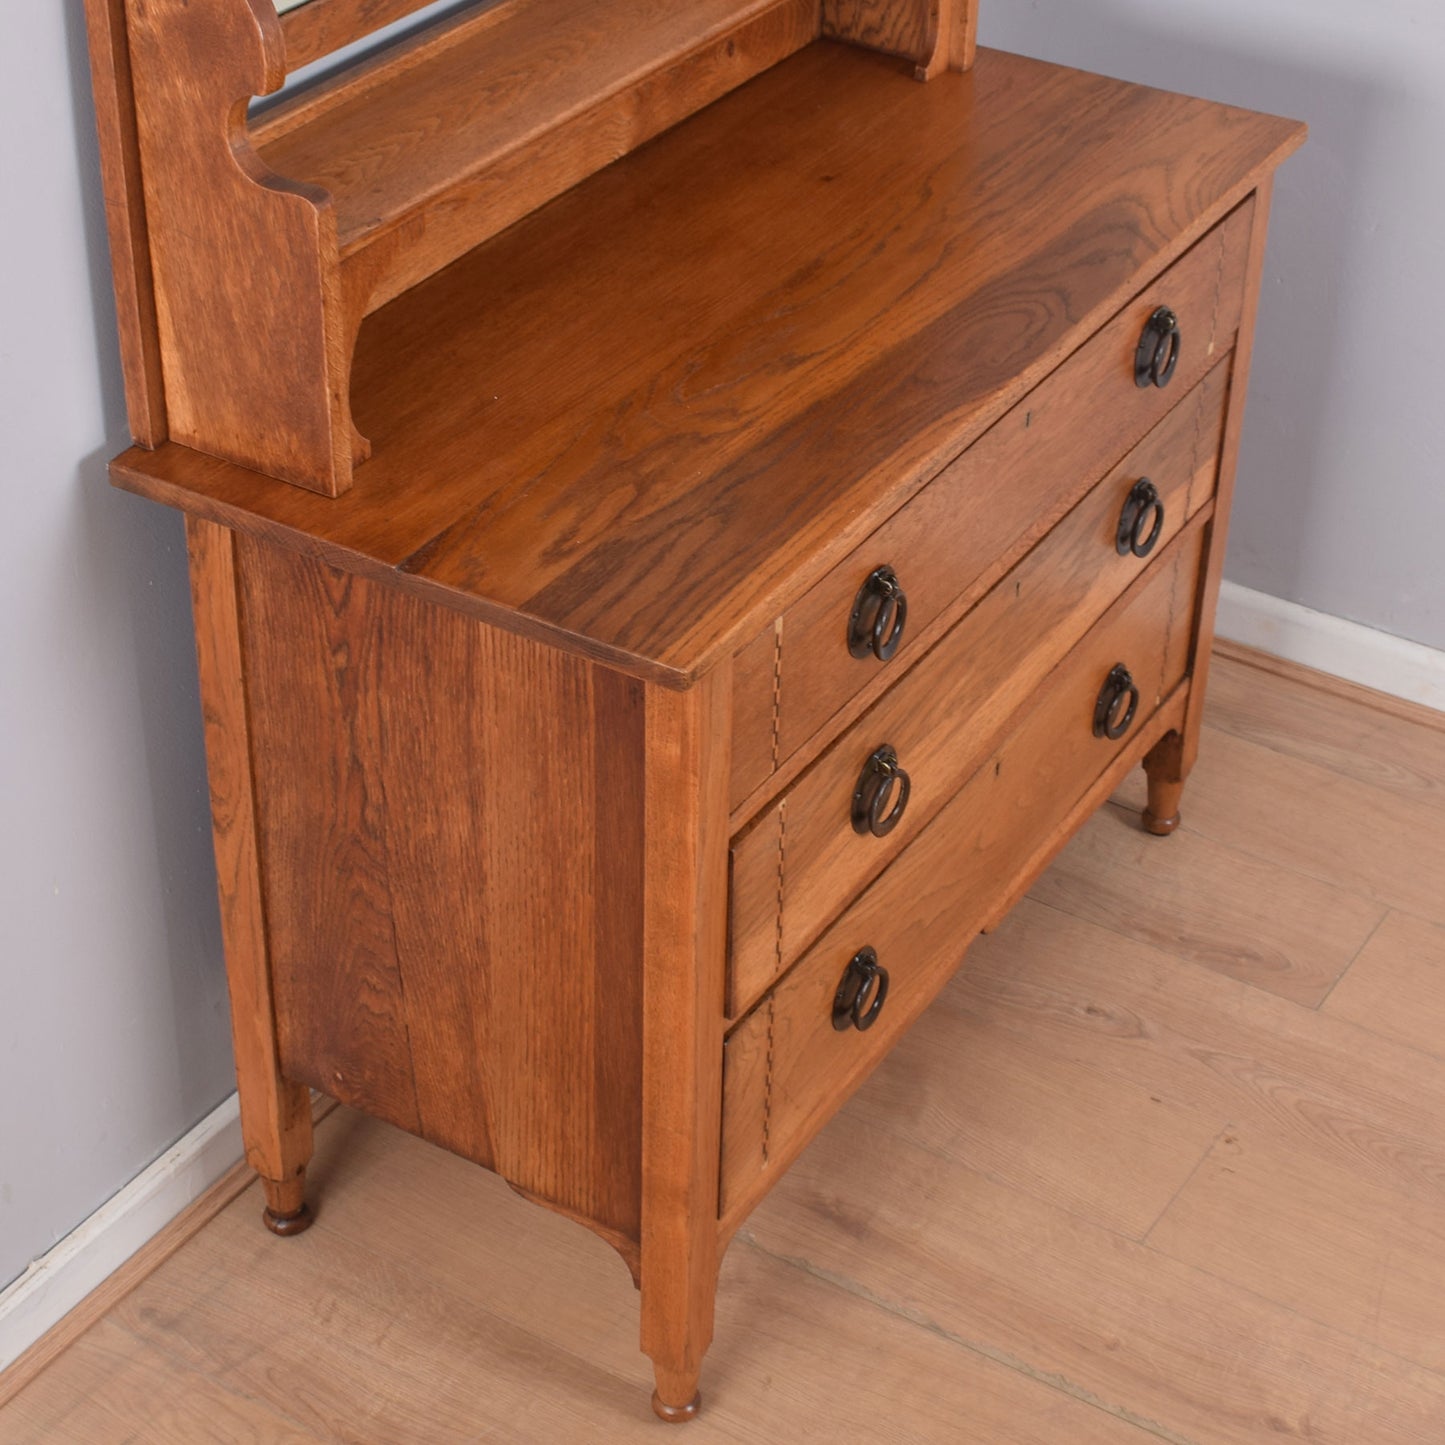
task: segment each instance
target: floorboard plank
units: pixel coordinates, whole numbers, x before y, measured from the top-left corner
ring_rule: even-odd
[[[9,1445],[155,1445],[225,1445],[264,1441],[269,1445],[314,1445],[330,1437],[309,1433],[266,1403],[238,1394],[204,1373],[190,1372],[169,1357],[139,1350],[123,1326],[111,1317],[92,1326],[61,1359],[35,1378],[0,1415],[0,1437]]]
[[[1182,1101],[1238,1127],[1252,1126],[1296,1141],[1403,1193],[1433,1198],[1445,1187],[1445,1074],[1419,1052],[1165,954],[1026,899],[998,932],[977,941],[968,967],[956,977],[934,1006],[935,1012],[978,1015],[1023,1053],[1069,1058],[1127,1086],[1145,1086],[1165,1100]]]
[[[1405,1043],[1439,1059],[1445,1056],[1445,925],[1398,913],[1390,913],[1325,1003],[1325,1012],[1392,1039]]]
[[[1280,1440],[1306,1440],[1315,1445],[1417,1445],[1445,1437],[1445,1378],[1291,1312],[1251,1292],[1078,1219],[851,1119],[849,1128],[830,1127],[795,1165],[749,1227],[757,1246],[784,1259],[798,1259],[905,1314],[961,1339],[982,1342],[1018,1367],[1127,1414],[1167,1441],[1209,1445],[1279,1445]]]
[[[1195,832],[1273,865],[1282,866],[1389,907],[1430,917],[1440,910],[1445,864],[1445,808],[1438,795],[1402,793],[1366,782],[1205,725],[1199,759],[1185,787],[1181,809],[1183,824]],[[1115,793],[1115,800],[1137,809],[1143,801],[1142,778],[1136,773]]]
[[[378,1123],[342,1114],[343,1128],[318,1163],[322,1213],[309,1233],[278,1248],[244,1207],[233,1210],[175,1268],[163,1269],[125,1301],[120,1317],[148,1361],[169,1361],[181,1377],[211,1376],[237,1394],[297,1412],[315,1438],[399,1442],[642,1440],[651,1437],[647,1365],[636,1350],[635,1294],[608,1247],[559,1218],[539,1213],[480,1170]],[[718,1342],[709,1359],[706,1413],[688,1429],[698,1442],[736,1440],[1015,1441],[1020,1445],[1149,1445],[1149,1436],[1127,1422],[802,1270],[741,1246],[727,1259]],[[260,1320],[278,1323],[259,1343]],[[396,1229],[399,1208],[407,1211],[408,1228]]]
[[[1031,896],[1051,906],[1312,1008],[1322,1001],[1385,915],[1384,905],[1265,860],[1245,856],[1228,843],[1200,836],[1187,821],[1167,840],[1153,837],[1142,830],[1137,811],[1112,806],[1099,810],[1033,888]]]
[[[1415,798],[1427,793],[1436,806],[1445,810],[1445,750],[1439,729],[1444,721],[1436,713],[1434,725],[1401,717],[1367,703],[1364,689],[1355,701],[1303,680],[1277,676],[1268,678],[1257,668],[1229,658],[1217,658],[1211,670],[1205,717],[1210,727],[1367,784]]]
[[[955,1008],[928,1011],[882,1065],[852,1107],[854,1116],[880,1125],[920,1147],[969,1166],[1124,1235],[1141,1238],[1201,1160],[1226,1120],[1217,1110],[1197,1109],[1190,1101],[1153,1094],[1147,1083],[1101,1072],[1063,1056],[1019,1049],[982,1007],[972,1008],[967,995],[954,991]]]
[[[1445,1298],[1445,1196],[1433,1202],[1396,1193],[1304,1150],[1279,1147],[1278,1142],[1240,1129],[1223,1137],[1150,1234],[1152,1248],[1265,1296],[1308,1317],[1437,1372],[1445,1371],[1445,1334],[1441,1328],[1441,1300]]]

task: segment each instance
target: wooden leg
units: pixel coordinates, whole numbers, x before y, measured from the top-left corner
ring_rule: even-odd
[[[700,1222],[692,1240],[680,1241],[671,1261],[663,1261],[658,1250],[645,1260],[642,1287],[643,1348],[653,1361],[656,1386],[652,1396],[652,1408],[659,1418],[669,1423],[684,1423],[698,1415],[701,1404],[699,1385],[703,1359],[712,1338],[717,1277],[717,1234],[715,1218]],[[650,1262],[659,1276],[649,1285],[647,1269]]]
[[[277,1235],[295,1235],[309,1226],[312,1217],[304,1198],[304,1176],[313,1148],[309,1089],[285,1078],[281,1071],[265,923],[244,685],[241,622],[237,601],[234,538],[229,529],[192,516],[187,521],[194,617],[212,809],[212,821],[245,1155],[261,1176],[266,1197],[263,1221]]]
[[[1178,827],[1180,820],[1180,802],[1185,780],[1183,739],[1180,733],[1171,731],[1145,756],[1144,765],[1148,781],[1148,802],[1141,819],[1144,829],[1155,836],[1168,836]]]
[[[728,863],[727,804],[730,671],[724,664],[686,693],[651,687],[647,695],[645,815],[647,897],[644,913],[644,1035],[641,1280],[641,1344],[655,1368],[654,1412],[664,1421],[679,1423],[697,1416],[701,1363],[712,1337],[719,1261],[719,1175]]]
[[[701,1403],[699,1384],[703,1359],[712,1338],[718,1271],[717,1156],[714,1150],[710,1171],[700,1158],[695,1173],[702,1188],[687,1191],[682,1208],[669,1209],[644,1236],[641,1290],[642,1346],[653,1362],[656,1386],[652,1398],[652,1409],[661,1420],[680,1424],[697,1416]]]

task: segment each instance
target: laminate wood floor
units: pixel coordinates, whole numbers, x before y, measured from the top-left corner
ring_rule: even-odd
[[[1174,838],[1153,840],[1137,830],[1138,780],[1095,817],[997,933],[979,940],[945,994],[756,1213],[727,1255],[701,1415],[687,1441],[934,1441],[970,1445],[1279,1445],[1445,1445],[1445,721],[1233,652],[1216,664],[1203,749]],[[157,1250],[71,1325],[0,1379],[0,1439],[18,1442],[595,1442],[655,1439],[633,1289],[621,1261],[586,1231],[518,1199],[484,1170],[340,1109],[319,1127],[315,1228],[291,1242],[264,1233],[255,1186]]]

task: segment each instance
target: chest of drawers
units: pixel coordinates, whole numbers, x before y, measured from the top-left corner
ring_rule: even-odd
[[[663,1417],[693,1414],[722,1251],[749,1211],[1128,768],[1149,770],[1149,829],[1168,833],[1196,750],[1274,168],[1302,137],[1294,124],[994,53],[921,86],[888,57],[818,39],[375,311],[359,334],[350,407],[372,450],[345,496],[316,495],[174,439],[123,454],[115,482],[186,511],[245,1140],[278,1234],[305,1227],[310,1086],[473,1159],[609,1240],[634,1274]]]

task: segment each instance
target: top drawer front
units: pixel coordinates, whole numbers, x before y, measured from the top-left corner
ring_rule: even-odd
[[[740,654],[736,668],[731,803],[735,809],[857,694],[877,691],[969,604],[997,580],[1228,350],[1238,325],[1253,200],[1237,209],[1073,354],[993,427]],[[900,643],[888,662],[849,654],[849,624],[860,589],[876,568],[891,567],[906,598],[907,612]],[[1135,361],[1146,322],[1162,306],[1178,317],[1181,342],[1174,374],[1165,386],[1136,385]]]

